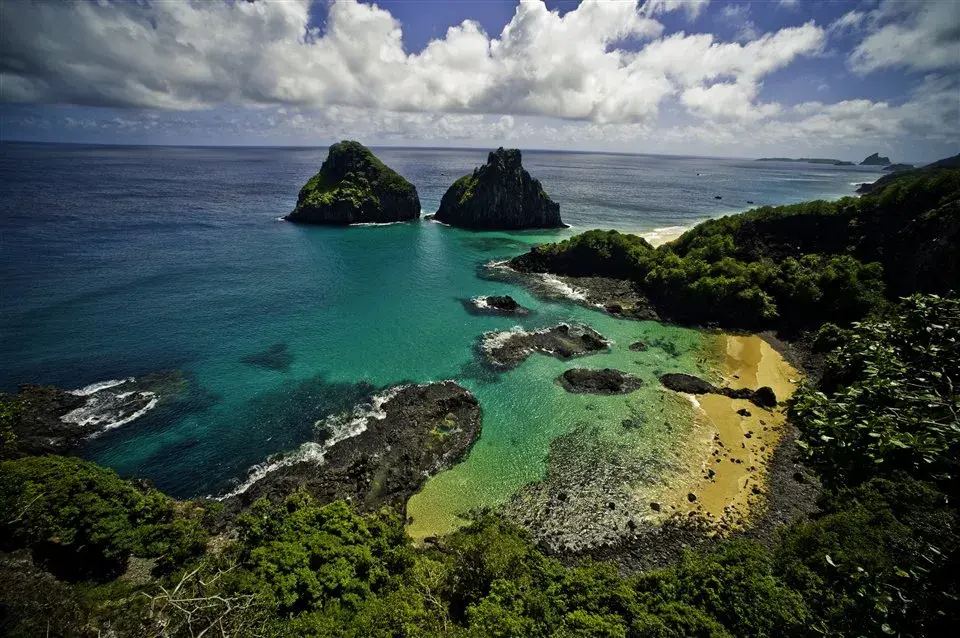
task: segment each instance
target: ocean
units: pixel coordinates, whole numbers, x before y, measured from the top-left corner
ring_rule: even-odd
[[[297,226],[278,219],[293,209],[300,186],[320,168],[326,148],[219,148],[83,146],[6,143],[0,145],[0,390],[14,391],[19,383],[44,383],[69,388],[167,370],[183,372],[187,398],[88,440],[77,452],[128,476],[143,476],[174,497],[218,495],[242,488],[252,467],[268,468],[271,455],[292,450],[311,438],[315,425],[395,383],[455,379],[477,394],[484,412],[482,437],[464,463],[430,481],[419,498],[419,509],[442,530],[471,508],[503,502],[520,487],[543,476],[550,444],[560,436],[589,427],[603,429],[651,406],[657,375],[665,369],[703,373],[704,333],[681,327],[622,321],[560,299],[550,300],[487,273],[483,265],[591,228],[615,228],[663,238],[703,220],[764,205],[852,195],[856,183],[877,179],[879,172],[868,168],[758,162],[729,159],[524,151],[523,164],[560,205],[566,231],[470,232],[425,221],[379,227],[327,228]],[[494,373],[478,363],[477,342],[485,331],[543,327],[560,321],[588,323],[615,342],[611,352],[577,362],[590,367],[619,367],[643,376],[649,388],[627,398],[568,395],[552,380],[570,364],[537,355],[510,372]],[[487,151],[383,148],[376,155],[417,186],[424,214],[434,212],[447,186],[485,160]],[[523,318],[477,316],[466,312],[464,300],[488,294],[510,294],[534,312]],[[632,448],[651,456],[661,453],[670,433],[653,423],[624,433]],[[664,345],[641,355],[625,347],[639,337]]]

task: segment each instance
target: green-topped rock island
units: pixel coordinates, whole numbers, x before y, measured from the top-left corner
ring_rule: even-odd
[[[321,168],[300,190],[296,208],[284,218],[289,221],[312,224],[339,225],[400,222],[418,219],[420,214],[420,202],[415,186],[382,162],[367,148],[355,141],[342,141],[330,147],[328,156]]]
[[[514,149],[505,150],[501,147],[489,154],[487,163],[455,181],[446,192],[434,217],[436,221],[463,228],[491,230],[497,229],[512,230],[539,228],[566,228],[560,217],[559,205],[549,197],[538,180],[532,178],[522,166],[520,150]]]

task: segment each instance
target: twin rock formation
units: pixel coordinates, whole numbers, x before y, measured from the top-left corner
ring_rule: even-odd
[[[384,164],[368,149],[357,142],[344,141],[332,146],[319,172],[304,185],[300,192],[295,210],[284,218],[290,221],[313,224],[342,225],[362,223],[391,223],[419,219],[420,203],[415,186]],[[441,223],[472,229],[515,229],[564,227],[559,214],[559,205],[551,200],[539,183],[522,168],[520,150],[500,148],[489,154],[487,163],[457,181],[448,189],[434,218]]]

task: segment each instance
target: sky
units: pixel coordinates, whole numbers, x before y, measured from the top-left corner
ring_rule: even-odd
[[[960,152],[960,0],[615,0],[597,1],[313,0],[137,0],[1,0],[0,5],[0,139],[111,144],[270,145],[321,146],[346,138],[374,146],[513,147],[739,157],[810,156],[859,160],[874,151],[908,163],[930,161]]]

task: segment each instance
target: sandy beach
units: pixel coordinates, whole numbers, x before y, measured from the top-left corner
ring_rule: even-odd
[[[762,499],[767,483],[767,466],[779,441],[786,418],[783,404],[793,393],[800,375],[778,352],[757,335],[718,335],[718,354],[722,359],[722,386],[737,388],[772,387],[781,405],[771,410],[761,408],[744,399],[733,399],[720,395],[686,395],[696,409],[695,425],[686,451],[681,455],[682,465],[687,468],[671,479],[659,497],[660,519],[679,514],[688,516],[698,515],[717,524],[719,530],[724,531],[742,526],[752,513],[753,506]]]

